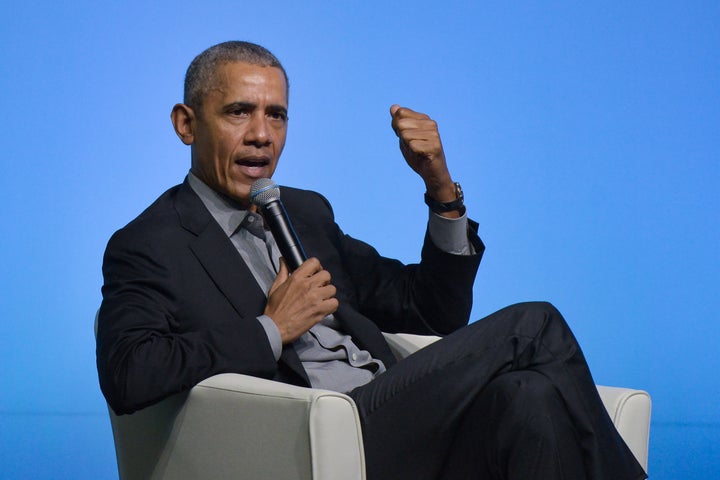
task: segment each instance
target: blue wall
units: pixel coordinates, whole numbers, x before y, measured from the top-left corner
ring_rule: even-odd
[[[389,126],[388,106],[396,102],[431,114],[439,123],[453,175],[463,183],[471,215],[479,222],[488,250],[476,284],[474,318],[520,300],[545,299],[554,302],[565,314],[580,339],[598,383],[644,388],[654,396],[650,472],[654,480],[720,476],[719,325],[720,97],[720,8],[716,2],[490,2],[316,2],[71,2],[31,2],[3,2],[0,18],[0,120],[2,135],[0,305],[0,478],[95,479],[117,476],[111,434],[94,367],[93,318],[100,301],[101,259],[106,240],[168,187],[182,180],[189,166],[189,152],[174,136],[169,120],[170,107],[181,98],[184,71],[189,61],[206,46],[228,39],[249,39],[266,45],[283,60],[292,80],[289,142],[276,176],[280,182],[323,191],[335,205],[339,222],[347,232],[372,242],[385,254],[409,261],[417,259],[426,217],[421,183],[404,164]],[[385,207],[392,194],[399,214]],[[402,248],[408,238],[417,248]]]

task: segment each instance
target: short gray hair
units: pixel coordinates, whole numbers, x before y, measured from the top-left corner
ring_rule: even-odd
[[[253,65],[276,67],[282,71],[289,90],[289,83],[286,71],[278,59],[267,49],[254,43],[242,41],[228,41],[210,47],[195,57],[187,69],[184,86],[184,103],[192,108],[197,110],[201,107],[204,97],[213,86],[213,77],[218,67],[228,63],[241,62]]]

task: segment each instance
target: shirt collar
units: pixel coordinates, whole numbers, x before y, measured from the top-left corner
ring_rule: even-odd
[[[188,172],[188,181],[192,189],[199,197],[211,215],[229,237],[237,230],[247,215],[248,211],[239,207],[228,198],[216,192],[191,172]]]

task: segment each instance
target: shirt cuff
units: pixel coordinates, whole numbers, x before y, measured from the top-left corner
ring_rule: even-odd
[[[466,213],[458,218],[448,218],[429,211],[428,231],[431,239],[436,246],[441,250],[447,253],[458,255],[471,255],[475,254],[475,250],[468,238],[468,219]]]
[[[282,351],[282,341],[280,333],[274,321],[268,315],[260,315],[257,319],[264,329],[276,361],[279,361]]]

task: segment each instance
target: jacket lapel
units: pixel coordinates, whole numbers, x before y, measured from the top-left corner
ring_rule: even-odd
[[[179,188],[175,206],[183,227],[197,237],[190,244],[190,249],[205,269],[215,284],[243,319],[253,319],[263,314],[266,303],[266,296],[233,244],[205,207],[200,199],[186,180]],[[307,386],[309,381],[295,350],[291,348],[283,348],[281,358]],[[291,383],[303,383],[297,381]]]
[[[222,229],[214,220],[186,180],[180,187],[175,205],[180,219],[181,225],[196,236],[195,240],[190,243],[190,248],[224,296],[228,299],[240,316],[245,317],[258,315],[258,310],[262,313],[266,301],[265,296],[244,261]]]

